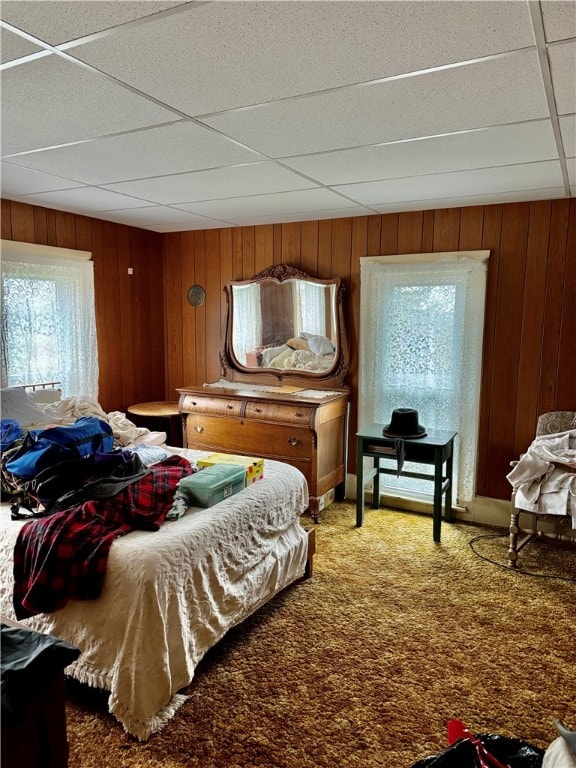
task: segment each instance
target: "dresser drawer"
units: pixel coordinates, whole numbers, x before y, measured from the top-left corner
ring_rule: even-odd
[[[182,409],[183,413],[211,414],[231,416],[240,416],[243,402],[242,400],[222,398],[217,398],[199,395],[186,395],[182,403]]]
[[[306,428],[281,424],[275,425],[264,425],[255,421],[236,418],[226,419],[210,415],[186,414],[186,437],[187,447],[200,449],[221,450],[232,453],[282,459],[296,458],[311,459],[314,450],[311,431]]]
[[[313,425],[314,421],[315,408],[304,406],[265,402],[246,402],[245,417],[249,419],[268,422],[300,425],[305,427],[309,427]]]

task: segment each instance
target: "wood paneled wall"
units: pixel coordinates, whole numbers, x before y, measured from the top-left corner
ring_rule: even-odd
[[[99,399],[105,410],[125,410],[128,405],[153,400],[164,400],[165,384],[164,308],[163,273],[161,235],[144,230],[26,204],[2,200],[1,230],[3,239],[91,251],[94,264],[96,317],[99,358]],[[130,267],[134,274],[127,273]]]
[[[510,487],[505,478],[510,462],[532,441],[538,414],[551,410],[576,408],[576,199],[526,203],[457,208],[353,218],[191,232],[164,235],[166,334],[166,396],[173,399],[177,386],[215,381],[220,375],[219,352],[225,327],[226,304],[223,288],[227,281],[245,279],[272,264],[287,263],[320,278],[342,277],[346,290],[344,300],[350,347],[351,414],[348,470],[354,473],[357,418],[360,300],[360,257],[383,254],[490,249],[482,373],[477,495],[500,499],[510,498]],[[203,307],[193,308],[186,301],[186,290],[193,282],[205,285],[207,296]]]
[[[342,277],[346,290],[344,300],[350,347],[351,408],[349,470],[354,473],[357,418],[358,355],[360,307],[360,258],[368,255],[490,249],[482,376],[477,495],[508,500],[511,490],[505,478],[511,460],[527,447],[533,437],[538,414],[551,410],[576,408],[576,203],[575,199],[424,211],[353,218],[166,234],[162,235],[95,219],[2,200],[2,238],[92,251],[95,268],[101,402],[107,410],[124,410],[130,403],[159,399],[176,399],[176,387],[214,381],[220,377],[219,353],[225,326],[226,303],[223,288],[227,281],[245,279],[273,264],[287,263],[320,278]],[[196,282],[206,288],[206,303],[196,309],[187,302],[187,289]]]

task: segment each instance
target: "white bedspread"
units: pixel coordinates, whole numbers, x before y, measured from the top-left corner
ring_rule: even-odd
[[[565,432],[539,436],[534,440],[507,477],[515,491],[515,506],[520,509],[541,514],[566,516],[570,515],[572,519],[572,527],[576,530],[576,430],[569,430]]]
[[[192,681],[197,664],[206,652],[231,628],[304,573],[307,556],[307,534],[298,519],[309,503],[305,477],[292,466],[266,460],[264,479],[209,509],[191,509],[178,521],[166,522],[158,532],[135,531],[115,541],[111,549],[103,592],[97,601],[71,601],[62,610],[28,619],[24,624],[67,640],[82,651],[80,658],[66,669],[68,674],[89,685],[110,691],[109,708],[127,731],[142,740],[161,728],[186,698],[176,693]],[[12,550],[22,521],[12,522],[6,504],[0,511],[0,613],[12,619]],[[177,450],[192,460],[206,454],[197,451]]]

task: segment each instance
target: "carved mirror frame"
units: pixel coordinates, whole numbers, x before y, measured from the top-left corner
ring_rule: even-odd
[[[228,282],[224,287],[227,303],[227,316],[223,349],[220,354],[222,375],[226,380],[239,383],[250,383],[262,385],[291,386],[315,389],[347,388],[346,380],[348,372],[349,355],[347,334],[344,320],[343,303],[344,287],[341,278],[334,278],[325,280],[312,277],[307,273],[288,265],[281,264],[271,266],[254,275],[250,280]],[[318,285],[335,286],[335,305],[332,309],[335,314],[338,342],[334,358],[334,363],[328,370],[321,372],[311,372],[297,369],[263,368],[248,367],[240,363],[234,353],[233,341],[234,299],[233,286],[245,286],[253,283],[274,282],[279,284],[295,278],[305,280]]]

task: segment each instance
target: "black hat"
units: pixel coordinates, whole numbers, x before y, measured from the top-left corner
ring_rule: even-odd
[[[407,439],[415,439],[425,437],[427,433],[424,427],[419,424],[418,410],[406,408],[400,408],[393,411],[390,423],[384,426],[383,435],[387,437],[401,437]]]

